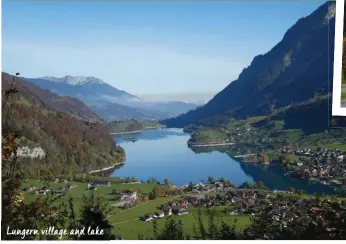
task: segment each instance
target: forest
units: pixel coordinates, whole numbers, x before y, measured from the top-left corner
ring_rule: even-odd
[[[26,82],[16,79],[14,87],[17,92],[11,95],[3,106],[2,113],[3,144],[10,132],[15,134],[17,143],[19,147],[42,148],[45,153],[44,157],[17,157],[18,164],[21,174],[27,177],[37,178],[48,173],[54,176],[58,176],[75,172],[87,172],[94,169],[98,169],[112,165],[123,160],[125,154],[121,147],[117,145],[107,129],[102,123],[98,121],[97,116],[82,103],[73,110],[69,111],[61,112],[63,107],[70,108],[70,97],[60,97],[55,95],[51,97],[38,96],[26,87]],[[4,92],[10,88],[12,83],[11,80],[3,76],[2,88],[4,100],[6,97]],[[3,164],[3,175],[7,170],[6,164]],[[57,102],[59,110],[55,110],[53,106]],[[42,90],[36,86],[35,90]],[[45,101],[53,101],[50,103]]]

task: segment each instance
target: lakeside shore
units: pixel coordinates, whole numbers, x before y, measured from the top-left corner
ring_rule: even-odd
[[[146,130],[157,129],[163,129],[166,127],[146,127],[142,130],[140,130],[125,132],[119,132],[109,133],[112,135],[116,135],[127,134],[131,134],[140,133]]]
[[[142,132],[145,130],[136,130],[138,131],[124,132],[111,133],[109,134],[114,135],[129,134],[133,134]]]
[[[100,172],[109,170],[115,167],[120,165],[124,165],[126,163],[124,162],[120,162],[113,165],[114,166],[107,167],[97,170],[93,170],[88,173],[89,174]]]
[[[254,156],[257,154],[246,154],[242,155],[238,155],[232,156],[235,158],[244,158],[248,156]]]
[[[195,147],[208,147],[221,146],[234,145],[234,143],[230,143],[232,142],[228,143],[219,143],[203,144],[189,144],[188,142],[188,146]]]

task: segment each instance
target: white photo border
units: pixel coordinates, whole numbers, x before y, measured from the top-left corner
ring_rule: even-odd
[[[334,57],[333,85],[332,104],[332,116],[346,116],[346,107],[341,107],[341,97],[342,75],[342,56],[343,44],[344,12],[344,8],[345,0],[337,0],[336,3],[335,26],[335,34]]]

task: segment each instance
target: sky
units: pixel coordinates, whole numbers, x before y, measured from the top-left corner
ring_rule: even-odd
[[[321,1],[193,1],[189,2],[177,1],[72,1],[46,1],[14,1],[5,0],[2,4],[2,71],[10,73],[20,72],[23,77],[33,78],[47,76],[61,77],[66,75],[81,76],[93,76],[101,79],[117,88],[150,100],[208,100],[238,77],[241,71],[250,64],[254,56],[266,53],[281,40],[284,34],[299,18],[307,16],[325,2]]]

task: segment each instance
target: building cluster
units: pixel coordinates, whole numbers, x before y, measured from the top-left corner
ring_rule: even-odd
[[[260,216],[264,214],[271,219],[270,223],[271,227],[284,228],[288,226],[293,226],[297,223],[304,224],[312,224],[322,226],[328,231],[337,231],[336,223],[340,223],[340,219],[346,222],[346,201],[334,201],[323,199],[304,199],[299,196],[282,193],[276,193],[272,191],[253,189],[240,189],[228,188],[221,194],[216,194],[216,196],[210,196],[206,195],[198,198],[196,194],[185,197],[188,204],[197,207],[225,206],[224,213],[231,215],[244,215]]]
[[[139,217],[138,220],[149,222],[153,220],[154,219],[160,219],[166,217],[164,216],[169,216],[173,214],[178,216],[188,214],[188,210],[189,202],[186,200],[182,200],[178,201],[171,201],[165,204],[162,204],[159,208],[159,210],[154,213],[148,213],[143,216]]]
[[[68,185],[63,186],[56,190],[46,189],[43,187],[40,189],[39,189],[34,186],[29,187],[21,189],[25,192],[32,192],[32,194],[38,195],[42,195],[53,194],[57,196],[61,196],[65,195],[65,194],[76,186],[71,185],[67,184]]]
[[[318,181],[326,185],[340,185],[338,186],[346,185],[346,153],[342,153],[339,149],[332,150],[326,149],[313,150],[309,148],[304,149],[292,148],[284,148],[281,153],[293,154],[300,157],[289,164],[287,166],[289,170],[289,174],[310,180]]]

